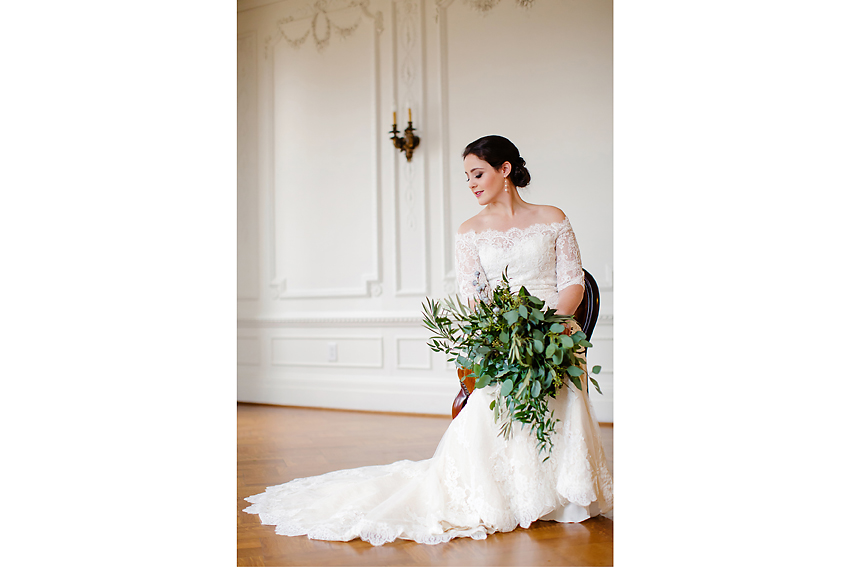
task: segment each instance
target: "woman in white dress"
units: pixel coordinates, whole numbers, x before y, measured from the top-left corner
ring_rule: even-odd
[[[613,486],[584,380],[580,391],[568,380],[555,399],[549,399],[549,408],[557,421],[550,458],[545,461],[529,428],[514,427],[509,440],[501,436],[489,403],[497,396],[494,384],[472,392],[464,408],[448,428],[431,459],[343,470],[267,488],[265,492],[245,499],[253,504],[244,511],[259,514],[262,524],[275,525],[277,534],[347,542],[358,537],[377,546],[401,538],[434,545],[457,537],[486,538],[488,534],[525,528],[538,519],[576,523],[613,509]],[[484,210],[461,225],[456,240],[456,270],[462,299],[471,300],[488,295],[506,267],[512,290],[522,286],[562,314],[572,315],[582,299],[584,282],[579,250],[568,219],[559,208],[526,203],[516,189],[527,185],[531,177],[515,145],[501,136],[487,136],[469,144],[462,155],[469,188]]]

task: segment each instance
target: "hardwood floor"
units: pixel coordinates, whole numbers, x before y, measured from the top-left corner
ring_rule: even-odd
[[[491,535],[486,540],[456,539],[440,545],[424,545],[408,541],[398,541],[378,547],[359,540],[348,542],[329,542],[276,535],[273,526],[262,526],[257,515],[241,512],[248,504],[243,498],[263,491],[268,486],[344,468],[390,463],[403,459],[418,460],[430,458],[451,420],[447,417],[389,414],[238,404],[237,409],[238,444],[237,453],[237,565],[336,565],[340,566],[409,565],[539,565],[590,566],[613,565],[613,517],[597,517],[578,524],[537,521],[528,528]],[[602,426],[603,441],[609,465],[613,473],[613,426]]]

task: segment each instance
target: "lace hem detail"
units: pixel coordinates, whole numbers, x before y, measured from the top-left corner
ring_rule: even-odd
[[[245,498],[251,505],[244,511],[259,514],[262,524],[276,525],[276,533],[289,536],[304,535],[316,540],[347,541],[358,538],[377,546],[401,538],[427,544],[443,543],[457,537],[486,538],[488,534],[513,531],[518,526],[525,528],[542,518],[573,522],[612,510],[612,483],[586,394],[568,383],[550,403],[551,414],[558,420],[552,456],[544,462],[529,429],[515,428],[509,440],[500,436],[489,405],[496,395],[494,386],[474,390],[463,412],[452,422],[431,459],[416,462],[410,461],[333,472],[268,488],[264,493]]]

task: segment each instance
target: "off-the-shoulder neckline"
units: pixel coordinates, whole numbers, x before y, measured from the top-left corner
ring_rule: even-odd
[[[489,229],[479,232],[472,230],[462,233],[457,233],[457,237],[478,236],[492,233],[499,234],[509,234],[513,232],[519,232],[526,231],[533,228],[540,227],[549,227],[562,225],[568,221],[567,216],[563,220],[547,223],[541,222],[532,224],[526,227],[520,228],[516,227],[512,227],[505,231],[502,231],[494,229]]]

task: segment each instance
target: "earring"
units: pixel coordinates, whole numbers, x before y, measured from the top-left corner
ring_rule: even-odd
[[[509,190],[508,186],[508,182],[507,177],[505,177],[504,190],[506,192],[510,191]]]

